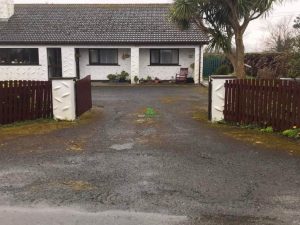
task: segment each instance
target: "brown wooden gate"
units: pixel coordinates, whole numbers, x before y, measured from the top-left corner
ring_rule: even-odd
[[[77,117],[81,115],[92,108],[92,104],[91,85],[91,77],[90,75],[80,80],[76,81],[75,87],[76,93],[76,115]]]

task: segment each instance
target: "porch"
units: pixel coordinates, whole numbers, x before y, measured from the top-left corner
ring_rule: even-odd
[[[135,76],[140,80],[149,78],[153,79],[157,78],[162,81],[174,80],[176,75],[180,70],[180,68],[188,68],[188,77],[192,77],[197,85],[201,79],[202,81],[202,67],[201,50],[199,46],[191,47],[181,46],[183,47],[173,46],[152,47],[147,46],[143,47],[121,47],[117,48],[98,46],[93,47],[83,47],[75,49],[76,65],[76,73],[77,77],[83,77],[88,74],[92,76],[92,81],[108,81],[108,74],[120,74],[123,70],[129,74],[129,79],[133,84]]]

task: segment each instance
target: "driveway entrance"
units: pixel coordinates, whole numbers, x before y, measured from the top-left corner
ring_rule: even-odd
[[[4,214],[17,218],[24,217],[28,218],[28,214],[20,213],[23,209],[31,215],[44,213],[46,218],[60,218],[63,224],[69,224],[65,220],[73,215],[83,224],[126,224],[135,225],[134,221],[140,221],[140,224],[150,225],[153,217],[158,224],[191,224],[195,225],[210,224],[237,224],[300,224],[300,158],[283,152],[270,150],[232,139],[226,136],[219,130],[206,123],[203,112],[207,106],[207,91],[203,88],[193,86],[147,87],[149,86],[123,87],[93,87],[93,96],[94,106],[101,109],[97,118],[90,123],[36,136],[29,136],[0,143],[0,214],[0,218],[9,218]],[[54,217],[65,213],[67,217]],[[111,220],[111,216],[118,219]]]

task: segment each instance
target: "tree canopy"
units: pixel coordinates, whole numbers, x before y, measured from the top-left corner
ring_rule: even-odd
[[[222,49],[232,63],[234,67],[236,75],[241,78],[245,77],[244,63],[245,49],[243,40],[243,36],[250,22],[260,17],[265,14],[271,9],[274,2],[279,2],[282,0],[175,0],[174,4],[171,10],[171,17],[178,25],[184,29],[188,27],[191,23],[195,23],[199,28],[207,32],[211,38],[210,46]]]

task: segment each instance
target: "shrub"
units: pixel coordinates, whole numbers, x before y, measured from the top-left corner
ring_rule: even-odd
[[[127,80],[129,76],[129,73],[125,71],[123,71],[119,74],[117,74],[117,79],[120,81],[118,82],[123,82]]]
[[[273,133],[274,131],[272,127],[266,127],[268,128],[261,129],[261,132],[269,133]]]
[[[215,75],[226,75],[230,74],[230,67],[226,64],[222,64],[224,65],[219,66],[215,72]]]
[[[300,53],[296,53],[291,56],[288,66],[289,64],[289,69],[288,73],[289,77],[293,78],[300,77]]]
[[[136,75],[134,78],[134,82],[137,83],[138,83],[139,79]]]
[[[299,138],[300,136],[300,129],[295,128],[293,129],[286,130],[282,132],[283,135],[288,137],[291,138]]]
[[[115,74],[110,74],[107,76],[108,80],[112,81],[116,81],[117,79],[117,75]]]
[[[114,81],[125,82],[127,79],[128,81],[129,73],[125,72],[127,71],[123,71],[119,74],[118,73],[114,74],[110,74],[106,77],[111,81]]]

